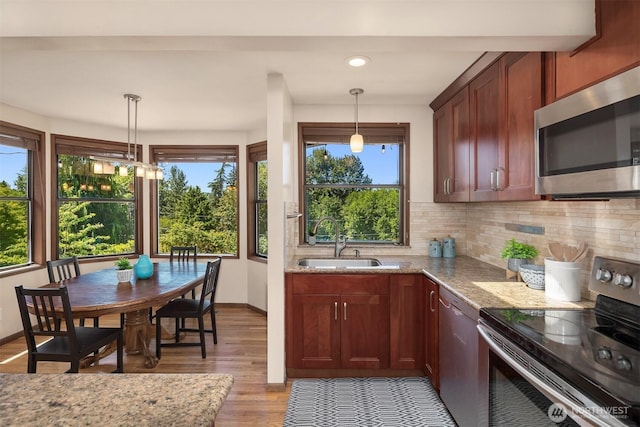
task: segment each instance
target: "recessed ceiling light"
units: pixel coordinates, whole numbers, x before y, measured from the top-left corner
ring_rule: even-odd
[[[370,62],[370,58],[363,56],[357,55],[359,56],[353,56],[346,58],[346,61],[350,66],[355,67],[361,67],[369,63]]]

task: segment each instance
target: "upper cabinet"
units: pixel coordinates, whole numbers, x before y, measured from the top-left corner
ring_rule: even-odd
[[[534,110],[542,106],[542,53],[509,53],[498,57],[454,96],[434,112],[434,158],[435,202],[495,201],[500,200],[535,200],[541,198],[534,193],[534,141],[533,118]]]
[[[557,52],[548,54],[545,72],[546,89],[545,93],[546,103],[550,103],[636,66],[640,64],[640,2],[636,0],[596,0],[596,19],[597,35],[592,39],[572,52]]]
[[[434,156],[436,160],[434,165],[435,185],[434,192],[435,202],[462,202],[469,201],[469,94],[468,87],[464,87],[461,91],[434,113]]]

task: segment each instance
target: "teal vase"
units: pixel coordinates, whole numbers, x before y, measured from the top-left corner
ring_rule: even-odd
[[[152,276],[153,272],[153,264],[147,255],[142,254],[144,255],[140,255],[138,260],[134,266],[134,270],[135,274],[138,279],[146,279]]]

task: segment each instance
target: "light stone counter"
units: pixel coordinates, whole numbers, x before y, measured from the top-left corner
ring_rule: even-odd
[[[467,256],[460,256],[453,258],[430,258],[426,256],[397,256],[393,257],[375,256],[382,262],[383,266],[374,268],[350,269],[341,268],[335,269],[300,267],[296,265],[297,258],[291,260],[286,271],[290,273],[359,274],[402,274],[419,273],[424,274],[477,310],[483,307],[510,308],[579,308],[592,307],[595,302],[583,299],[579,302],[565,302],[545,299],[545,290],[535,290],[528,287],[522,282],[517,282],[513,279],[509,280],[505,279],[505,270]]]
[[[157,427],[168,426],[177,427],[208,426],[212,425],[233,384],[233,376],[226,374],[81,374],[0,374],[0,423],[3,427],[16,426],[150,426]]]

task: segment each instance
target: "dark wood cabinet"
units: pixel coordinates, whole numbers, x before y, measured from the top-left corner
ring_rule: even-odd
[[[434,194],[435,202],[464,202],[469,201],[469,88],[465,86],[460,92],[434,113],[433,121],[434,125],[434,169],[435,173]]]
[[[422,363],[422,336],[423,314],[422,297],[423,287],[422,282],[423,274],[403,274],[401,275],[390,275],[390,368],[395,369],[421,369]]]
[[[469,85],[470,111],[470,176],[471,182],[470,201],[487,201],[496,199],[496,184],[499,162],[499,144],[500,122],[499,114],[500,74],[499,62],[496,62],[474,79]]]
[[[380,369],[389,367],[389,275],[293,274],[288,274],[286,279],[287,291],[287,367],[302,369]]]
[[[594,38],[572,52],[555,52],[547,54],[547,64],[545,72],[546,88],[546,103],[550,103],[636,66],[640,65],[640,2],[636,0],[596,0],[596,10],[597,34]]]
[[[423,277],[423,304],[424,310],[423,333],[424,371],[425,375],[430,379],[435,389],[439,391],[439,314],[438,310],[439,288],[437,283],[427,277]]]

